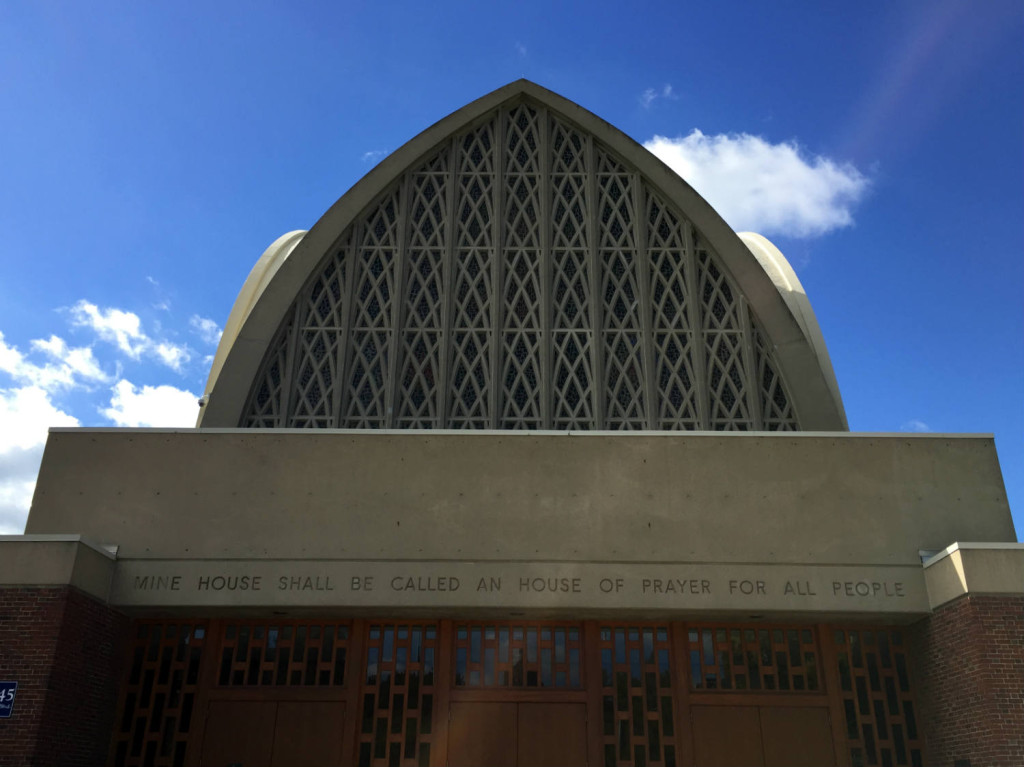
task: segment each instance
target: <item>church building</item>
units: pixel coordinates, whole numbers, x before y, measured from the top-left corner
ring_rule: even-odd
[[[51,429],[24,536],[0,537],[0,764],[79,767],[352,767],[589,765],[593,767],[974,767],[1024,764],[1024,546],[1017,541],[992,435],[851,433],[823,335],[798,277],[775,245],[756,233],[735,233],[687,183],[632,139],[587,110],[528,81],[516,81],[463,107],[413,138],[353,186],[309,230],[285,233],[258,259],[230,313],[194,429]]]

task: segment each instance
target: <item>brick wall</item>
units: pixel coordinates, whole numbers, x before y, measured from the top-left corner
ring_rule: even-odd
[[[1019,767],[1024,764],[1024,596],[967,596],[941,607],[932,615],[914,626],[913,639],[916,683],[927,742],[928,763],[937,767],[959,767],[968,763],[973,767]]]
[[[19,682],[12,718],[0,721],[0,763],[7,767],[23,767],[42,765],[49,767],[75,767],[105,764],[124,653],[127,624],[126,618],[71,587],[0,589],[0,679]]]

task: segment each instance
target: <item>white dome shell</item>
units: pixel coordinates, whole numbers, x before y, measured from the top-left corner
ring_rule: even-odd
[[[845,430],[848,426],[840,392],[824,339],[809,299],[793,268],[778,248],[764,236],[753,232],[738,232],[738,236],[753,254],[773,282],[803,332],[805,339],[815,353]]]
[[[213,360],[204,393],[203,402],[207,401],[209,394],[213,391],[228,354],[236,342],[248,317],[281,266],[306,234],[306,230],[294,230],[279,237],[267,248],[250,271],[228,317]],[[203,413],[201,409],[198,421],[201,425]]]

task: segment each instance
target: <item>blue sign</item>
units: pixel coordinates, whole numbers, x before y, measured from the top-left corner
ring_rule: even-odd
[[[0,681],[0,718],[9,718],[12,716],[14,700],[18,684],[16,681]]]

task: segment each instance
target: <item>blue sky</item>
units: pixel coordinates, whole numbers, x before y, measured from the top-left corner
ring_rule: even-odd
[[[1017,0],[843,3],[372,3],[56,3],[15,1],[0,6],[0,532],[21,532],[48,425],[191,425],[222,323],[248,271],[267,245],[285,231],[307,228],[384,155],[456,108],[512,80],[524,76],[584,106],[652,148],[687,177],[736,228],[760,230],[792,261],[822,324],[853,431],[994,432],[1017,530],[1024,529],[1024,43],[1024,6]]]

